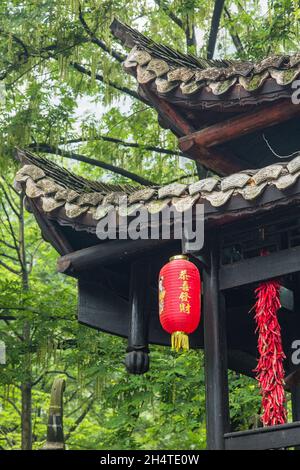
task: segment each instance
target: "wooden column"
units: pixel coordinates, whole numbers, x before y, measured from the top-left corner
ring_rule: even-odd
[[[291,382],[289,385],[291,394],[292,412],[292,416],[293,422],[300,422],[300,372],[299,365],[292,375]],[[300,292],[299,288],[300,282],[300,272],[296,272],[294,276],[294,284],[293,288],[294,296],[294,315],[298,316],[300,313]],[[299,328],[298,320],[295,325],[295,333]],[[291,362],[291,358],[293,351],[289,351],[290,359],[290,364]],[[296,446],[296,450],[300,450],[300,446]],[[296,367],[292,363],[290,367]],[[299,260],[299,256],[297,259]],[[299,336],[300,339],[300,333]]]
[[[229,431],[228,381],[227,376],[227,358],[226,335],[226,327],[225,308],[223,294],[220,294],[218,274],[219,269],[218,250],[217,239],[210,246],[208,261],[209,267],[203,272],[204,322],[204,343],[205,365],[206,393],[206,414],[207,436],[207,448],[213,450],[221,450],[225,448],[224,433]]]
[[[293,420],[294,422],[299,421],[300,421],[300,383],[297,383],[296,385],[291,388],[291,394],[292,408],[292,412]]]
[[[147,372],[149,368],[148,330],[149,324],[149,312],[150,304],[149,300],[150,286],[150,260],[145,258],[132,262],[131,266],[130,293],[130,312],[127,353],[125,362],[128,372],[135,374],[141,374]]]
[[[293,422],[300,421],[300,371],[299,365],[292,375],[291,382],[289,385],[291,393],[292,413]],[[300,313],[300,292],[299,288],[300,282],[300,272],[296,272],[293,278],[294,280],[293,293],[294,291],[294,315],[297,319],[294,330],[296,332],[299,327],[298,317]],[[291,359],[293,351],[289,350],[289,357],[291,368],[295,368],[295,365],[293,365]],[[300,450],[300,447],[297,447],[297,450]],[[299,263],[299,255],[297,259]],[[299,334],[299,340],[300,338],[300,332]]]

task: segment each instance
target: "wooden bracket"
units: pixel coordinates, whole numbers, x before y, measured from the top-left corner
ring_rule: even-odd
[[[245,169],[245,164],[234,155],[223,154],[218,150],[209,149],[202,145],[194,144],[194,142],[186,141],[189,137],[197,134],[193,126],[177,111],[175,106],[160,98],[151,91],[144,85],[139,85],[143,93],[155,108],[161,118],[174,133],[179,137],[179,147],[185,156],[199,162],[199,163],[221,175],[226,175]]]
[[[288,120],[295,116],[300,114],[300,106],[292,103],[291,99],[278,102],[276,104],[265,106],[253,112],[237,116],[205,128],[180,138],[179,141],[179,148],[183,151],[194,146],[206,147],[208,148],[216,146],[235,139],[247,134],[267,128]]]

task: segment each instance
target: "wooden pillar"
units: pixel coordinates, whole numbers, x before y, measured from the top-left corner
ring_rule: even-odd
[[[204,343],[205,365],[206,393],[206,416],[207,438],[207,448],[213,450],[221,450],[225,448],[224,433],[229,431],[228,379],[227,378],[227,357],[226,334],[226,316],[224,299],[219,290],[219,281],[218,277],[219,265],[219,261],[217,240],[214,240],[210,247],[208,259],[208,268],[203,271],[203,294],[204,300],[203,304],[204,324]]]
[[[299,383],[297,384],[291,388],[291,395],[292,409],[292,413],[293,421],[300,421],[300,385]]]
[[[292,415],[293,421],[300,421],[300,373],[297,369],[293,375],[290,387],[291,395],[292,411]],[[297,318],[297,321],[295,323],[295,331],[298,331],[298,327],[299,323],[298,318],[300,311],[300,292],[299,288],[300,282],[300,274],[298,271],[294,276],[294,314]],[[290,363],[291,361],[292,352],[290,350]],[[298,445],[297,450],[300,450],[300,448]]]
[[[128,371],[133,374],[142,374],[148,371],[149,367],[148,330],[150,301],[149,303],[150,283],[150,260],[144,258],[133,262],[131,266],[130,291],[130,313],[127,355],[126,354],[125,364]]]

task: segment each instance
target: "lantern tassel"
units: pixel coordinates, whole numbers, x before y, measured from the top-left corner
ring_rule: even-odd
[[[284,389],[284,373],[283,362],[285,358],[282,345],[280,326],[278,321],[277,314],[280,307],[280,284],[276,279],[261,283],[256,290],[255,318],[259,335],[258,342],[258,349],[260,356],[257,366],[255,370],[257,379],[259,383],[262,397],[262,405],[263,413],[261,419],[264,426],[285,424],[286,420],[286,415]]]
[[[172,350],[175,350],[177,353],[180,349],[185,351],[189,350],[189,339],[187,334],[181,331],[177,331],[173,333],[172,332],[171,339]]]

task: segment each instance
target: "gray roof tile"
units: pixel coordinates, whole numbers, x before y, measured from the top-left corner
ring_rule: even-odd
[[[64,206],[66,217],[72,219],[77,218],[89,211],[95,221],[100,220],[113,208],[118,209],[121,216],[130,215],[144,206],[152,214],[158,213],[172,202],[176,210],[181,211],[187,210],[199,201],[201,204],[204,200],[213,207],[220,209],[236,196],[241,197],[246,201],[254,201],[259,198],[267,187],[274,186],[280,191],[284,191],[296,183],[300,177],[300,154],[289,162],[282,162],[257,170],[249,170],[220,179],[212,177],[203,179],[189,185],[178,183],[174,183],[158,188],[144,187],[135,189],[131,187],[119,185],[112,186],[101,183],[90,182],[74,175],[50,162],[45,165],[44,160],[39,157],[28,154],[30,165],[24,164],[25,168],[23,172],[19,170],[16,176],[17,187],[21,186],[26,192],[26,196],[30,199],[41,199],[43,212],[48,213]],[[44,177],[35,182],[30,175],[24,182],[22,176],[28,169],[29,165],[31,174],[38,175],[44,174]],[[99,184],[99,191],[90,190]],[[128,202],[128,207],[124,207],[124,202]]]

